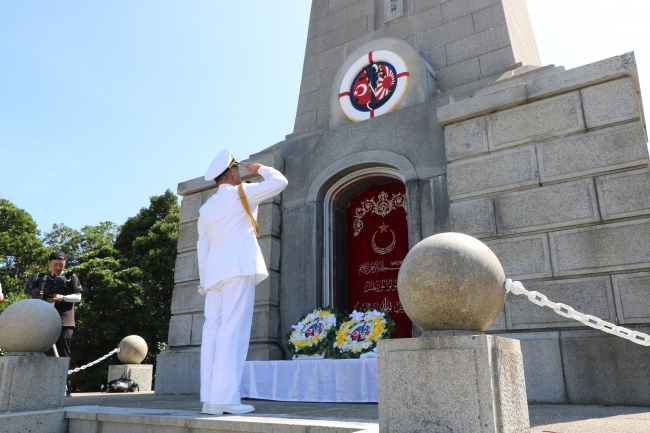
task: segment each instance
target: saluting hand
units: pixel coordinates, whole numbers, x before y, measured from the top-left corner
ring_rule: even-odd
[[[248,171],[255,174],[258,174],[258,170],[263,167],[263,165],[258,163],[244,162],[240,164]]]

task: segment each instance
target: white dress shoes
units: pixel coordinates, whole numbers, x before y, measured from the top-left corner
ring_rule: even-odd
[[[234,414],[241,414],[253,412],[255,409],[252,405],[234,404],[230,405],[222,404],[210,404],[206,402],[203,405],[202,413],[206,413],[212,415],[221,415],[225,413]]]

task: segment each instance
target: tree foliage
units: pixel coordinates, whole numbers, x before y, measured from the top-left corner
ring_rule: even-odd
[[[148,343],[149,353],[145,363],[155,363],[155,358],[166,341],[169,321],[180,212],[177,197],[168,189],[163,195],[151,197],[149,205],[119,227],[110,222],[103,222],[96,226],[87,226],[78,231],[58,223],[40,239],[34,223],[25,225],[27,232],[32,234],[30,240],[41,248],[39,256],[26,256],[11,263],[32,263],[28,269],[16,274],[22,291],[22,278],[33,272],[46,270],[47,255],[58,248],[68,255],[68,269],[75,270],[83,287],[82,302],[76,306],[75,314],[77,325],[71,344],[71,367],[83,365],[100,357],[114,349],[122,338],[133,334],[140,335]],[[106,379],[109,365],[119,363],[116,356],[111,359],[69,376],[69,386],[72,391],[98,391],[100,386]],[[0,226],[0,253],[4,255],[3,244],[4,226]]]
[[[44,246],[35,222],[29,213],[17,207],[5,199],[0,199],[0,282],[6,300],[0,304],[0,313],[12,303],[25,298],[23,291],[24,280],[33,273],[38,271],[46,261],[50,251]]]

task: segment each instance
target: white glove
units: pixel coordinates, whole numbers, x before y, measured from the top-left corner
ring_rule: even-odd
[[[206,291],[202,285],[198,285],[198,293],[202,296],[206,296]]]

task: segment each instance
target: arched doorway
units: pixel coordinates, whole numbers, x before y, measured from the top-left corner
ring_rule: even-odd
[[[331,189],[326,202],[325,226],[326,238],[325,289],[324,304],[332,305],[341,311],[351,312],[355,308],[364,308],[367,303],[378,309],[386,309],[397,326],[391,338],[403,338],[412,336],[412,326],[399,301],[396,283],[400,265],[409,250],[406,197],[406,189],[398,170],[382,168],[357,172],[340,181]]]
[[[370,304],[377,309],[389,311],[389,315],[396,323],[396,328],[391,337],[396,338],[412,337],[412,323],[404,311],[399,300],[397,289],[397,278],[400,266],[409,249],[406,204],[406,189],[403,183],[389,183],[369,188],[361,193],[351,201],[347,211],[348,311]]]

